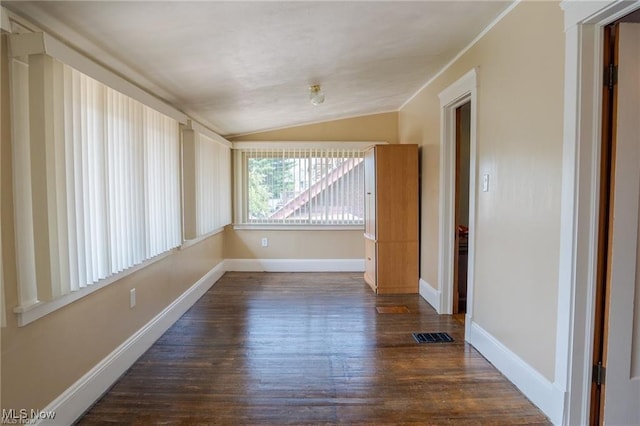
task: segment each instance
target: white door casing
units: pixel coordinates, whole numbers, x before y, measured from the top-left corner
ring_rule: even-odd
[[[465,328],[465,333],[467,337],[473,314],[473,295],[475,238],[476,190],[476,128],[477,106],[477,72],[475,67],[439,94],[441,110],[440,192],[439,254],[438,281],[441,297],[439,314],[451,314],[453,302],[453,274],[455,238],[455,213],[456,127],[455,110],[466,102],[471,102],[470,133],[469,207],[468,267],[467,284],[467,302]]]
[[[617,0],[593,1],[565,0],[561,4],[565,20],[565,74],[563,160],[560,256],[558,283],[558,315],[556,349],[555,384],[565,391],[564,407],[561,419],[553,420],[557,424],[577,425],[589,423],[589,417],[594,327],[594,315],[599,193],[599,173],[600,157],[603,71],[602,62],[602,35],[604,26],[640,8],[640,0],[625,1]]]

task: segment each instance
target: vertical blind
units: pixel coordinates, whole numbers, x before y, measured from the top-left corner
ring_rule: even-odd
[[[13,58],[12,63],[11,85],[12,138],[13,170],[15,223],[16,233],[21,238],[16,238],[16,246],[18,293],[19,302],[21,306],[30,306],[37,303],[38,299],[36,283],[32,202],[31,167],[30,163],[29,100],[29,69],[28,62],[22,58]]]
[[[231,156],[231,151],[229,147],[213,140],[200,133],[197,141],[196,184],[197,188],[196,207],[196,214],[197,232],[199,236],[205,235],[226,225],[231,223],[231,172],[230,168]]]
[[[243,169],[243,202],[244,210],[242,222],[248,224],[303,224],[326,225],[360,225],[364,223],[364,197],[363,152],[359,149],[337,148],[279,148],[275,149],[251,148],[238,151]]]
[[[56,60],[49,58],[52,67],[45,68],[45,79],[50,79],[51,109],[45,113],[52,122],[52,150],[47,152],[47,184],[51,266],[51,293],[54,298],[90,285],[178,246],[181,242],[179,129],[176,121],[120,93]],[[14,123],[15,146],[29,145],[29,112],[34,105],[25,105],[24,93],[34,82],[30,80],[29,66],[14,60],[13,74],[14,106],[20,113]],[[18,247],[20,302],[22,308],[34,303],[35,281],[32,246]],[[16,200],[17,216],[24,215],[22,227],[28,231],[31,206],[27,200]],[[31,184],[29,167],[17,171],[16,185]],[[29,151],[20,148],[16,165],[28,163]]]

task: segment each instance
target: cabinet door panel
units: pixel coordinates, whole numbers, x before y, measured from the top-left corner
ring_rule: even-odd
[[[418,154],[417,145],[388,145],[376,147],[376,207],[377,233],[375,238],[379,241],[416,241],[418,237]]]
[[[376,186],[375,163],[375,153],[374,149],[371,149],[366,152],[364,161],[365,163],[365,233],[375,240],[376,237]]]
[[[365,238],[365,274],[364,276],[365,280],[371,287],[375,292],[377,288],[376,269],[376,242],[370,239]]]
[[[378,294],[418,293],[418,241],[415,242],[381,242],[377,243],[377,253],[378,257],[377,270]]]

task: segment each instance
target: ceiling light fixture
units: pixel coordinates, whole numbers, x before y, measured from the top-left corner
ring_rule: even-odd
[[[311,103],[312,104],[316,106],[321,104],[325,101],[325,96],[319,84],[314,84],[316,85],[311,85],[309,88],[309,99]]]

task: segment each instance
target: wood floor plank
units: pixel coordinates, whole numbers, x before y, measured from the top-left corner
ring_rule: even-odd
[[[167,331],[79,421],[79,425],[114,424],[190,424],[268,425],[273,424],[372,424],[477,425],[550,424],[547,418],[471,346],[464,342],[464,326],[451,316],[440,316],[417,295],[374,296],[360,274],[339,273],[227,273],[194,306]],[[447,332],[455,339],[452,343],[416,344],[412,332]]]

